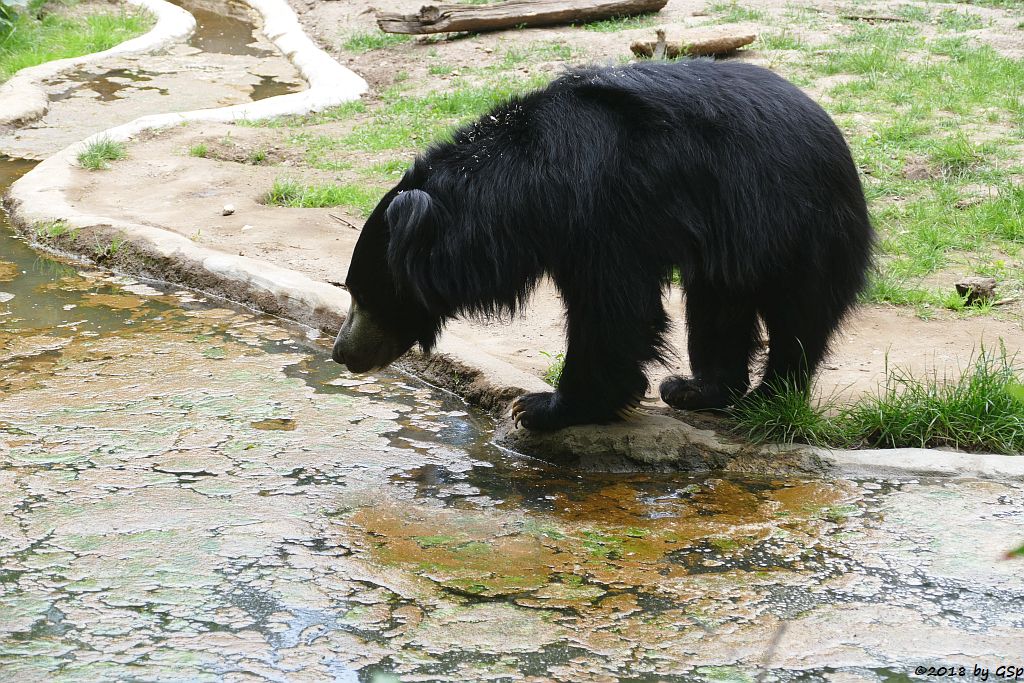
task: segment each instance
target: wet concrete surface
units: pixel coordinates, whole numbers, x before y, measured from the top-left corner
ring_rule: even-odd
[[[452,397],[402,375],[350,376],[329,361],[328,345],[296,328],[189,293],[75,268],[39,255],[0,225],[0,680],[377,681],[856,681],[913,681],[915,667],[1023,664],[1024,572],[1003,554],[1021,541],[1024,499],[1021,483],[881,478],[862,481],[673,475],[580,474],[531,461],[490,445],[491,424]],[[14,177],[28,166],[4,160],[0,172]]]
[[[305,89],[305,85],[295,68],[258,30],[256,15],[245,6],[228,0],[180,0],[176,3],[197,17],[197,30],[187,44],[173,46],[158,54],[135,55],[112,58],[65,74],[42,85],[51,102],[50,110],[43,118],[19,129],[0,135],[0,153],[19,158],[44,159],[59,150],[92,134],[148,114],[228,106]]]

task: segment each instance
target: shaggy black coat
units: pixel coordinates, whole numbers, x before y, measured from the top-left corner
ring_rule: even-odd
[[[804,388],[826,351],[829,340],[864,285],[874,239],[857,171],[842,135],[826,113],[796,87],[766,69],[742,63],[694,60],[574,70],[540,90],[508,101],[424,152],[368,219],[354,253],[346,283],[356,302],[386,330],[402,353],[416,341],[429,351],[446,319],[462,314],[516,314],[542,275],[551,275],[566,304],[568,348],[558,392],[520,397],[512,411],[530,429],[555,429],[569,424],[611,421],[645,395],[645,365],[665,359],[668,318],[662,304],[663,291],[676,271],[685,289],[689,357],[693,377],[673,377],[661,385],[662,397],[672,406],[688,409],[722,408],[749,390],[749,362],[760,341],[760,318],[770,341],[762,389],[767,391],[785,381]]]

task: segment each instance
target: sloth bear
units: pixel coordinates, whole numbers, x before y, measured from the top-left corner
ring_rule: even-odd
[[[864,285],[874,239],[857,170],[840,131],[825,112],[796,87],[766,69],[743,63],[692,60],[571,70],[541,90],[512,98],[419,155],[397,186],[387,192],[368,219],[354,250],[346,283],[353,305],[333,347],[333,359],[358,373],[388,365],[416,343],[429,352],[446,320],[458,315],[516,314],[544,274],[553,278],[567,309],[567,353],[557,392],[521,395],[511,409],[517,423],[534,430],[613,421],[638,403],[648,388],[644,367],[670,354],[664,337],[669,325],[661,295],[677,272],[684,288],[691,377],[670,377],[659,388],[665,403],[682,410],[721,409],[741,398],[750,387],[749,363],[760,342],[761,323],[768,333],[769,352],[759,392],[770,392],[782,384],[806,388],[835,331]]]

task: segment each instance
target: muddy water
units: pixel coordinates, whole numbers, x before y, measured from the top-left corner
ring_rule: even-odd
[[[295,67],[257,30],[257,16],[243,5],[229,0],[179,0],[179,5],[195,14],[198,25],[188,44],[176,44],[154,54],[111,57],[58,76],[41,84],[52,104],[45,116],[21,128],[0,133],[0,153],[23,158],[44,159],[58,151],[95,133],[146,115],[236,105],[301,90],[306,87]]]
[[[268,52],[268,48],[257,44],[254,35],[255,27],[252,10],[242,3],[222,0],[169,0],[174,4],[191,13],[196,20],[196,29],[189,41],[189,45],[208,53],[260,56]]]
[[[178,0],[171,2],[192,14],[196,20],[196,29],[188,41],[188,45],[208,54],[234,55],[264,58],[274,55],[275,51],[269,43],[259,40],[253,11],[241,3],[222,0]],[[170,94],[168,88],[154,86],[146,83],[162,75],[138,69],[115,68],[98,74],[87,69],[74,72],[63,79],[68,85],[64,91],[51,94],[50,101],[59,101],[80,93],[84,89],[95,93],[95,100],[104,102],[122,98],[144,90],[154,90],[165,96]],[[252,85],[251,101],[255,101],[304,89],[302,83],[256,73],[260,81]]]
[[[1021,535],[1024,495],[1019,485],[968,481],[877,480],[857,482],[674,476],[581,475],[549,468],[489,445],[489,423],[454,399],[402,375],[351,377],[327,360],[328,348],[299,329],[187,293],[79,269],[38,255],[0,225],[0,680],[396,681],[401,680],[671,681],[912,680],[915,666],[996,665],[1020,659],[1024,611],[1024,580],[1019,566],[1000,557]],[[3,160],[0,173],[14,177],[28,166]]]

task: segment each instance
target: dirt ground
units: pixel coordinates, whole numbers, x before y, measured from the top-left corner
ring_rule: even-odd
[[[116,215],[135,222],[169,228],[201,244],[237,254],[263,259],[327,282],[343,282],[358,233],[361,217],[340,209],[298,209],[267,206],[262,199],[284,168],[300,164],[293,150],[277,146],[278,130],[206,124],[164,131],[132,145],[130,163],[119,163],[103,173],[76,171],[77,182],[70,196],[82,209],[100,215]],[[1020,308],[1010,305],[989,316],[962,318],[949,314],[922,321],[911,309],[877,306],[862,306],[836,338],[834,350],[819,374],[818,387],[823,395],[850,398],[875,390],[888,367],[908,368],[917,376],[937,372],[940,377],[963,366],[983,345],[991,350],[1002,340],[1010,353],[1020,350],[1024,337]],[[563,308],[554,286],[544,284],[523,316],[513,321],[455,321],[448,329],[497,357],[541,376],[551,361],[542,354],[564,351]],[[671,372],[687,372],[680,291],[671,291],[667,303],[676,324],[670,338],[681,357],[670,369],[652,368],[652,396],[659,380]],[[186,151],[202,140],[214,155],[234,159],[194,158]],[[308,182],[327,181],[337,173],[304,169],[301,176]],[[251,149],[267,150],[267,160],[263,166],[244,162]],[[225,203],[235,206],[234,215],[221,216]],[[162,188],[158,196],[151,192],[154,186]]]
[[[86,210],[172,229],[202,244],[233,253],[265,259],[329,282],[343,282],[362,217],[342,209],[288,209],[265,206],[262,199],[278,177],[300,178],[302,182],[367,182],[357,169],[396,158],[396,152],[343,152],[338,168],[327,171],[310,167],[301,147],[294,144],[295,129],[202,124],[164,131],[132,144],[129,159],[100,174],[80,171],[72,197]],[[441,40],[434,36],[355,54],[341,47],[347,37],[375,31],[374,10],[416,11],[418,2],[292,1],[307,31],[328,51],[371,83],[366,111],[346,119],[302,128],[303,134],[339,138],[374,116],[387,90],[399,83],[411,96],[449,88],[462,69],[499,64],[510,48],[543,41],[572,47],[571,63],[611,63],[627,59],[629,42],[652,35],[654,26],[607,33],[569,27],[496,32]],[[915,376],[956,374],[983,346],[990,350],[1003,342],[1010,353],[1018,352],[1024,340],[1024,310],[1018,300],[982,316],[963,316],[935,309],[925,321],[909,307],[863,306],[835,339],[834,350],[819,374],[818,388],[822,395],[846,400],[876,390],[888,367],[908,368]],[[547,284],[536,295],[525,316],[513,321],[457,321],[448,329],[499,358],[541,376],[551,363],[549,355],[564,351],[563,312],[556,290]],[[696,0],[672,0],[658,15],[656,25],[675,35],[695,36],[722,30],[721,8]],[[1005,56],[1024,57],[1024,42],[1013,15],[970,5],[969,12],[985,18],[985,27],[970,32],[973,38],[988,42]],[[725,25],[726,31],[757,32],[787,27],[785,18],[795,5],[777,0],[744,4],[762,14],[758,20]],[[817,32],[792,28],[805,41],[819,45],[845,30],[835,17],[852,9],[848,3],[817,2],[802,8],[824,17]],[[668,305],[676,325],[670,338],[680,357],[671,367],[651,369],[651,397],[663,376],[687,371],[685,333],[678,291],[672,291]],[[565,60],[528,61],[517,69],[524,74],[556,73],[565,67]],[[735,58],[785,70],[784,58],[748,49]],[[887,14],[895,6],[883,3],[859,3],[854,11],[864,14]],[[206,159],[189,156],[188,150],[199,142],[209,147]],[[237,209],[232,216],[221,216],[223,205],[230,203]],[[251,153],[259,149],[266,158],[253,165]],[[810,92],[822,98],[822,80]],[[451,68],[447,73],[430,66],[441,63]],[[411,140],[407,158],[411,159],[417,141]],[[159,196],[150,190],[159,184]]]

